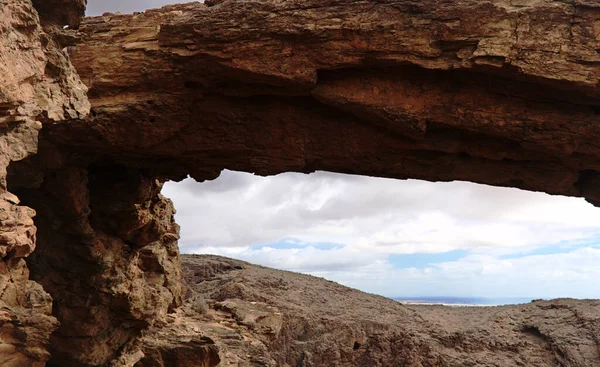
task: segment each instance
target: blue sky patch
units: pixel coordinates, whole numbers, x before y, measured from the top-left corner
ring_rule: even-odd
[[[272,248],[278,250],[301,249],[308,247],[312,247],[317,249],[327,251],[342,248],[346,246],[340,244],[324,242],[309,243],[305,242],[301,242],[289,239],[285,239],[273,243],[251,246],[251,249],[255,250],[259,250],[265,248]]]
[[[428,267],[432,264],[455,261],[457,261],[469,255],[471,251],[465,250],[456,250],[442,253],[425,253],[403,254],[392,254],[388,256],[388,261],[397,268],[424,268]]]
[[[600,248],[600,237],[594,237],[576,241],[563,241],[557,244],[549,245],[531,250],[501,256],[498,258],[503,260],[507,259],[515,259],[528,256],[545,255],[566,254],[582,248]]]

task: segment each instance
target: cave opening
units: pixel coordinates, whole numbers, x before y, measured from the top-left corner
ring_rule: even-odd
[[[8,166],[8,188],[26,205],[36,210],[37,249],[25,259],[33,280],[41,284],[52,297],[52,315],[62,321],[52,336],[50,366],[75,365],[98,365],[115,358],[132,338],[156,321],[157,314],[166,315],[182,304],[178,250],[179,228],[174,219],[181,225],[181,252],[214,254],[330,279],[350,287],[396,299],[426,302],[519,303],[541,298],[596,298],[592,286],[597,270],[600,211],[582,199],[460,182],[434,183],[425,181],[388,179],[319,171],[311,174],[287,173],[265,177],[225,169],[217,179],[200,183],[191,179],[163,184],[156,173],[105,157],[82,155],[65,157],[54,147],[41,142],[41,153]],[[244,265],[234,263],[224,268],[228,273],[243,270]],[[214,356],[213,349],[202,347],[203,354]],[[167,197],[171,198],[178,210],[176,215]]]

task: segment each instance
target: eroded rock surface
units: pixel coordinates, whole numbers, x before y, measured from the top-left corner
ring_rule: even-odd
[[[33,209],[22,205],[19,198],[8,191],[7,171],[10,165],[36,153],[38,149],[38,135],[42,125],[70,118],[80,118],[89,112],[89,104],[85,95],[86,88],[80,81],[61,46],[48,29],[42,29],[39,16],[30,1],[6,0],[0,6],[0,259],[0,365],[9,367],[32,366],[44,366],[49,357],[50,335],[59,325],[52,313],[52,299],[40,284],[30,280],[30,272],[25,260],[36,249],[36,229],[33,219],[36,213]]]
[[[40,162],[36,159],[25,160],[14,168],[21,173],[42,164],[47,167],[41,183],[21,178],[18,174],[11,176],[17,192],[24,202],[37,209],[38,247],[29,261],[34,278],[54,297],[54,314],[62,324],[51,338],[52,366],[101,366],[116,358],[121,348],[179,304],[181,299],[180,269],[177,244],[179,228],[173,220],[174,210],[171,201],[160,195],[161,183],[137,170],[118,165],[109,161],[91,162],[87,159],[69,157],[43,146],[38,157],[54,157],[53,161]],[[27,187],[26,182],[34,182],[35,186]]]
[[[379,176],[436,180],[463,180],[585,197],[594,203],[600,196],[598,189],[599,92],[600,68],[598,28],[600,9],[596,2],[472,0],[458,2],[389,0],[231,1],[174,5],[137,14],[86,18],[82,25],[83,40],[69,51],[75,66],[89,89],[93,112],[90,118],[47,130],[49,139],[72,149],[102,151],[132,165],[146,166],[151,157],[153,171],[176,179],[189,173],[198,180],[213,179],[224,168],[267,175],[288,171],[324,170]]]
[[[53,24],[61,27],[67,25],[71,27],[79,25],[84,15],[87,3],[87,0],[31,0],[36,8],[42,15],[42,20],[47,23]]]
[[[137,356],[141,366],[215,366],[206,359],[179,359],[172,363],[161,363],[154,348],[156,337],[162,340],[161,350],[179,350],[180,344],[210,340],[218,349],[222,366],[299,366],[306,367],[329,366],[427,366],[436,367],[475,366],[496,367],[533,366],[546,367],[557,366],[587,367],[600,365],[600,301],[580,301],[567,299],[534,302],[521,305],[490,307],[460,307],[404,305],[392,300],[354,290],[320,278],[266,268],[231,259],[213,256],[183,255],[182,260],[185,283],[188,288],[188,298],[184,307],[159,329],[151,329],[145,333],[141,346],[130,351],[130,356]]]
[[[6,307],[2,314],[0,361],[3,366],[43,366],[52,354],[49,364],[60,366],[100,366],[117,357],[120,349],[180,302],[181,287],[177,244],[178,228],[174,222],[172,202],[160,195],[161,184],[154,175],[113,163],[101,156],[62,150],[44,141],[38,146],[39,129],[59,123],[68,125],[67,120],[83,118],[90,110],[85,88],[70,62],[66,47],[77,40],[77,33],[63,30],[63,25],[78,26],[86,1],[14,1],[2,2],[0,22],[0,67],[0,199],[1,232],[0,299]],[[33,222],[35,210],[18,205],[19,201],[38,211]],[[19,196],[8,193],[7,188]]]
[[[19,206],[19,198],[5,191],[0,196],[0,253],[2,260],[0,264],[0,365],[9,367],[30,366],[43,366],[50,355],[48,351],[50,335],[58,325],[56,318],[52,316],[52,298],[43,290],[41,285],[29,279],[29,270],[24,259],[32,253],[35,248],[36,229],[33,222],[35,211],[27,207]]]

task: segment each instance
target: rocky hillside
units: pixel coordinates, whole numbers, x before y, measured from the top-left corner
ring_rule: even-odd
[[[129,347],[131,351],[119,363],[143,367],[154,366],[270,366],[293,367],[342,366],[436,366],[488,366],[591,367],[600,365],[600,301],[583,301],[568,299],[535,302],[521,305],[490,307],[460,307],[404,305],[383,297],[365,293],[316,277],[272,269],[222,257],[202,255],[183,255],[182,260],[184,280],[188,288],[187,300],[183,308],[170,315],[170,321],[159,325],[145,333],[143,341]]]

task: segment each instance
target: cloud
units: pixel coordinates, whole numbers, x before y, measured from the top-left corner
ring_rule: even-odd
[[[362,253],[347,247],[338,247],[323,249],[311,245],[305,247],[288,249],[277,249],[272,247],[266,246],[259,248],[207,248],[203,249],[205,252],[238,258],[252,263],[259,264],[270,267],[306,273],[326,271],[352,271],[355,269],[367,266],[374,263],[382,263],[386,261],[385,256],[375,253]]]
[[[258,177],[247,173],[224,171],[219,179],[199,184],[189,178],[178,184],[166,183],[163,193],[174,200],[178,211],[177,220],[182,226],[181,248],[185,251],[201,246],[224,247],[240,247],[272,243],[288,237],[314,243],[330,242],[342,244],[358,250],[390,254],[423,252],[436,253],[462,249],[499,254],[530,251],[543,246],[593,237],[600,232],[600,211],[582,199],[561,197],[506,188],[499,188],[462,182],[436,183],[413,180],[396,180],[319,172],[309,175],[290,173],[269,177]]]
[[[178,212],[176,218],[182,227],[180,245],[182,253],[213,253],[237,258],[267,266],[314,274],[366,291],[392,296],[444,295],[510,297],[600,297],[594,290],[594,279],[599,275],[600,250],[594,247],[600,237],[600,210],[579,198],[569,198],[507,188],[499,188],[463,182],[436,183],[414,180],[398,180],[318,172],[309,175],[290,173],[267,177],[225,170],[217,180],[197,183],[189,178],[180,183],[167,183],[162,193],[173,199]]]
[[[440,285],[445,283],[453,285],[448,289],[460,289],[467,290],[466,294],[474,294],[491,297],[498,296],[513,297],[552,298],[560,297],[595,298],[600,297],[600,290],[595,283],[600,275],[600,268],[597,264],[600,260],[600,249],[592,247],[583,247],[567,253],[555,254],[526,256],[512,259],[499,259],[493,256],[485,255],[471,255],[456,261],[436,264],[431,267],[432,277],[438,277]]]

